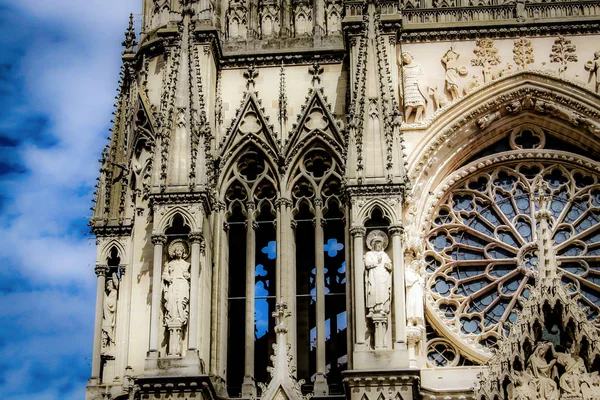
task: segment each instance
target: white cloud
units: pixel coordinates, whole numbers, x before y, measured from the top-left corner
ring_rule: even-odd
[[[0,282],[0,389],[3,399],[82,399],[89,371],[87,358],[91,353],[96,279],[93,270],[95,246],[83,233],[87,222],[84,217],[90,215],[91,195],[98,167],[97,160],[106,141],[117,83],[122,39],[130,11],[139,12],[142,0],[20,0],[16,2],[0,0],[0,10],[11,8],[21,20],[19,33],[10,39],[12,48],[17,48],[14,76],[22,87],[13,114],[0,116],[0,126],[19,139],[19,132],[30,132],[22,125],[28,116],[44,116],[48,122],[42,134],[43,141],[23,140],[10,153],[29,172],[20,175],[0,176],[0,186],[4,200],[0,224],[2,275],[4,282]],[[11,33],[0,26],[0,35]],[[13,45],[22,38],[22,44]]]

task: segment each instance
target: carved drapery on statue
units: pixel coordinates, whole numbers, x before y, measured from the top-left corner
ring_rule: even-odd
[[[424,262],[420,260],[413,260],[407,267],[405,273],[406,295],[406,315],[408,325],[419,326],[424,326],[424,289],[425,281],[421,273],[423,269]]]
[[[168,355],[181,355],[181,349],[182,329],[187,324],[189,312],[190,286],[190,263],[185,260],[189,254],[187,243],[180,239],[172,242],[169,246],[168,252],[171,260],[165,264],[162,277],[163,283],[163,298],[165,311],[164,318],[164,322],[168,329],[169,333],[169,340]]]
[[[103,307],[102,332],[102,344],[101,355],[109,357],[114,357],[115,337],[115,331],[116,313],[118,294],[119,281],[116,273],[112,273],[112,278],[107,280],[104,296]]]
[[[388,238],[386,234],[379,230],[373,230],[367,237],[366,243],[369,250],[364,256],[365,270],[365,302],[367,310],[367,318],[373,321],[375,332],[375,348],[382,348],[386,347],[385,340],[385,334],[388,324],[388,317],[391,302],[392,262],[390,258],[384,251],[388,244]]]
[[[424,121],[426,112],[428,91],[427,84],[425,80],[426,77],[422,65],[415,62],[413,55],[409,52],[401,52],[399,63],[401,66],[401,80],[402,84],[400,88],[400,92],[404,109],[404,118],[407,123],[413,111],[415,112],[414,123],[420,123]]]

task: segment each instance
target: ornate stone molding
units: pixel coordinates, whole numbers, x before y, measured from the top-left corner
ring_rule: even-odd
[[[410,172],[410,178],[413,180],[417,179],[430,163],[435,154],[444,146],[447,140],[457,132],[489,115],[494,111],[502,110],[500,117],[526,109],[540,113],[546,113],[569,122],[573,125],[581,126],[600,138],[600,130],[594,121],[600,121],[600,110],[592,107],[591,96],[589,102],[580,101],[566,93],[573,92],[575,85],[550,75],[534,72],[527,72],[513,75],[497,80],[483,86],[476,91],[469,94],[465,98],[474,98],[488,87],[499,85],[513,86],[517,81],[522,81],[523,85],[506,91],[496,96],[492,100],[477,107],[470,108],[468,112],[462,114],[428,141],[428,147],[419,151]],[[588,90],[580,88],[582,94],[587,94]],[[455,105],[466,104],[465,100]],[[520,101],[519,105],[515,106],[514,101]],[[544,86],[551,85],[551,89]],[[485,120],[481,123],[485,125]]]
[[[471,26],[467,26],[458,27],[440,24],[436,24],[437,29],[431,29],[431,25],[426,28],[417,25],[405,24],[401,36],[403,42],[408,43],[435,42],[445,40],[467,40],[483,37],[500,39],[507,38],[518,38],[523,36],[530,37],[540,37],[555,36],[563,34],[568,35],[596,34],[600,33],[600,26],[595,23],[574,23],[562,24],[554,22],[545,24],[527,25],[501,23],[494,27],[477,28],[475,25],[480,25],[481,21],[474,21]],[[411,12],[405,12],[405,19]]]
[[[152,234],[151,239],[152,243],[155,245],[165,245],[167,241],[167,239],[166,235],[162,234]]]
[[[94,269],[94,271],[97,277],[103,276],[106,277],[110,269],[108,265],[97,264]]]

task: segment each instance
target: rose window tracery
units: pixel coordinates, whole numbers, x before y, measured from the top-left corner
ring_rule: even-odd
[[[512,161],[494,164],[488,162],[469,168],[470,174],[466,174],[447,187],[430,219],[425,254],[428,295],[427,306],[437,330],[466,344],[470,348],[483,349],[496,346],[499,337],[508,335],[511,326],[517,319],[520,306],[518,299],[529,297],[528,284],[533,285],[538,261],[537,229],[540,205],[536,193],[536,181],[542,178],[549,193],[550,228],[558,267],[563,276],[563,281],[572,291],[582,293],[580,305],[586,308],[589,319],[595,322],[600,304],[600,174],[573,162],[554,160],[550,161],[526,161],[525,157],[512,157]],[[433,362],[438,363],[441,356],[434,356]]]

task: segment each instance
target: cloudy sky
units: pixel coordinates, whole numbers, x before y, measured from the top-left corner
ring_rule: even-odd
[[[0,239],[0,398],[4,400],[21,399],[82,399],[90,372],[95,285],[94,263],[95,248],[87,226],[100,153],[106,142],[119,73],[121,44],[130,12],[139,13],[142,0],[0,0]]]

